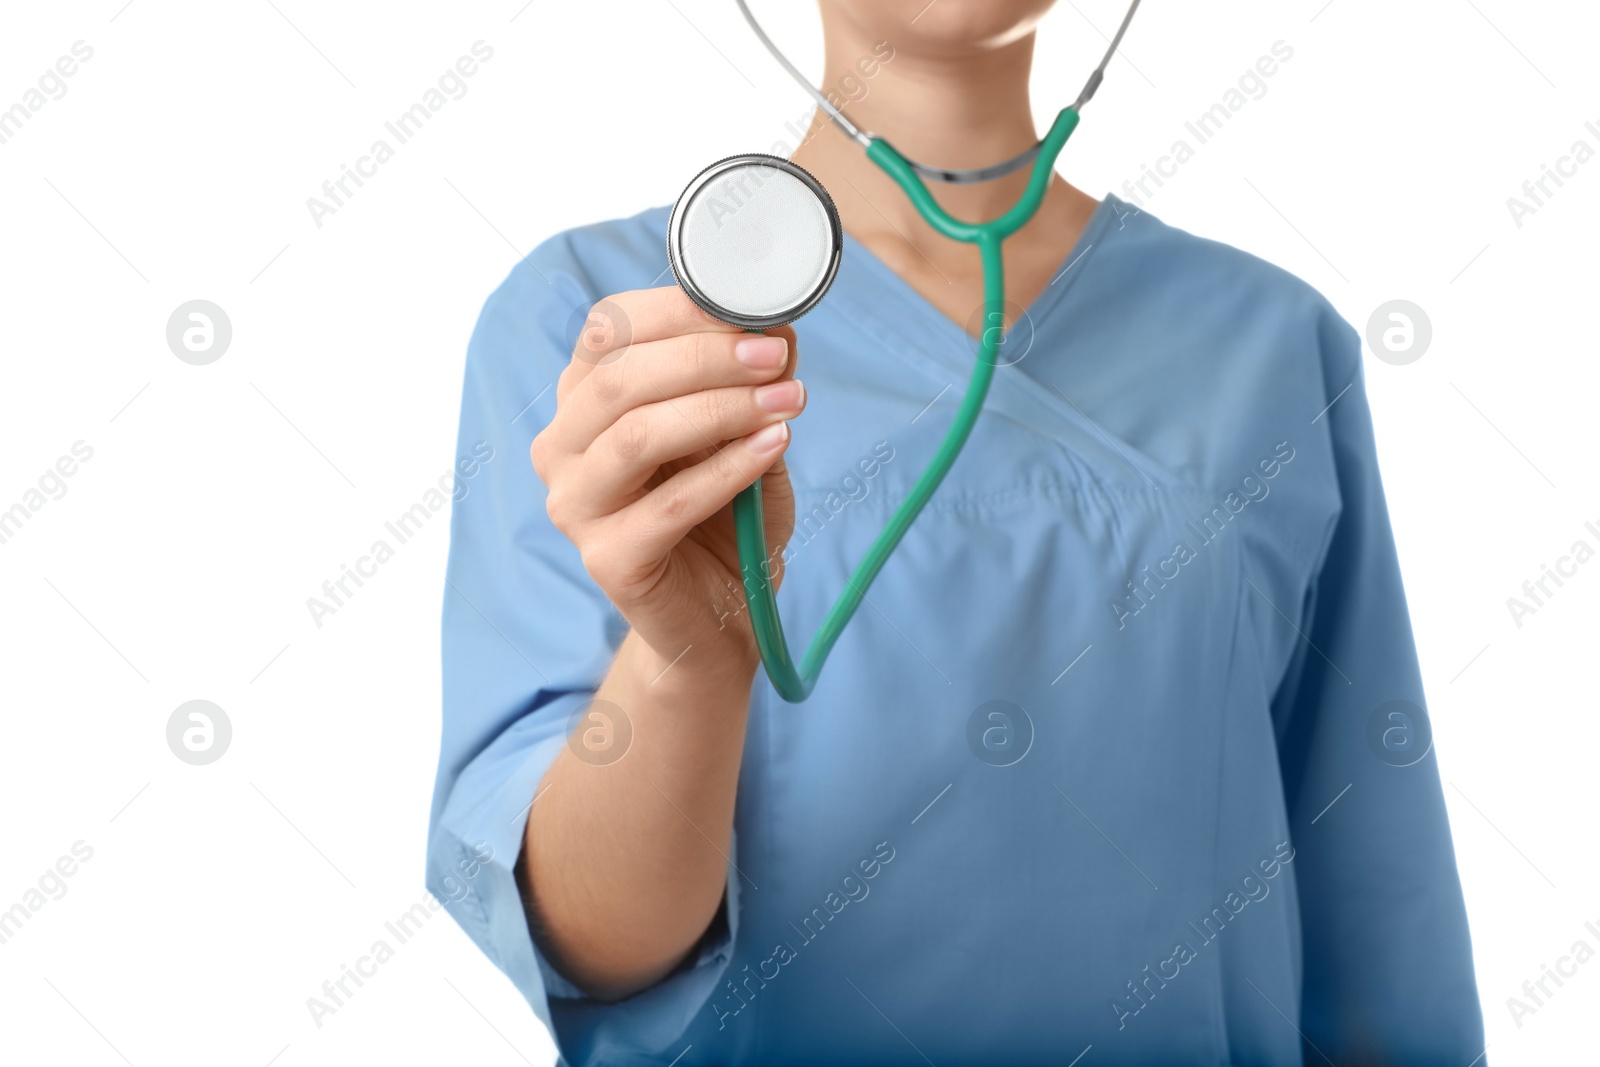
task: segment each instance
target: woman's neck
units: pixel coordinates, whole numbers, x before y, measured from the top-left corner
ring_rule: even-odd
[[[832,19],[826,26],[826,79],[823,84],[857,128],[884,136],[906,157],[929,164],[957,168],[975,168],[1002,161],[1028,149],[1037,141],[1028,87],[1034,40],[1033,33],[991,51],[948,57],[915,54],[907,49],[858,37],[851,26]],[[918,215],[890,179],[819,109],[809,136],[793,158],[827,183],[827,176],[846,178],[862,190],[896,227],[917,222]],[[1004,212],[1015,200],[1028,179],[1025,170],[1009,179],[966,186],[932,185],[938,200],[959,217],[981,220]],[[858,65],[864,57],[874,76],[866,78]],[[852,86],[862,95],[852,102],[844,88]]]
[[[827,74],[823,87],[858,128],[884,136],[906,157],[930,165],[973,169],[1006,160],[1032,147],[1038,141],[1028,87],[1035,36],[1031,27],[1012,40],[954,55],[927,54],[869,39],[841,17],[824,20]],[[924,221],[895,182],[819,110],[793,160],[814,174],[835,198],[845,229],[945,314],[965,326],[982,303],[981,272],[975,248],[942,238]],[[1034,220],[1006,243],[1007,295],[1014,304],[1025,307],[1043,289],[1097,204],[1056,175]],[[970,185],[927,183],[938,202],[957,218],[978,222],[999,216],[1015,204],[1029,181],[1028,167],[1004,178]]]

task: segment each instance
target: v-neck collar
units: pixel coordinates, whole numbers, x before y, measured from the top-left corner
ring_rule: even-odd
[[[863,310],[872,310],[881,315],[882,307],[877,302],[883,291],[911,307],[917,319],[929,327],[932,334],[950,337],[969,348],[975,341],[961,324],[954,321],[896,273],[880,258],[852,235],[844,233],[845,263],[873,279],[872,295],[863,299]],[[1103,244],[1111,231],[1111,224],[1121,217],[1125,203],[1109,191],[1099,202],[1050,281],[1024,311],[1036,330],[1074,283],[1097,247]],[[850,292],[851,303],[860,294]]]
[[[937,404],[953,388],[946,405],[957,404],[972,373],[977,342],[858,242],[847,238],[846,263],[837,286],[822,310],[845,318],[858,336],[900,366],[926,379],[928,386],[943,386],[932,399]],[[1074,450],[1099,457],[1109,470],[1130,466],[1141,475],[1139,489],[1149,486],[1170,489],[1178,484],[1173,475],[1127,440],[1114,437],[1062,388],[1070,364],[1056,360],[1048,374],[1040,358],[1021,359],[999,366],[984,406],[991,411],[1011,413],[1021,424],[1071,429]],[[1132,208],[1109,192],[1096,208],[1051,281],[1027,310],[1038,344],[1047,328],[1053,332],[1046,352],[1059,352],[1070,338],[1062,335],[1061,306],[1098,251],[1115,240]]]

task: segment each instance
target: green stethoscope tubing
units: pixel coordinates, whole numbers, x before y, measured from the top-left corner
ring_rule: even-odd
[[[921,216],[945,238],[978,245],[984,280],[985,318],[975,367],[953,424],[926,468],[854,571],[797,665],[789,651],[772,584],[760,478],[739,493],[734,501],[736,539],[750,619],[761,660],[776,691],[786,702],[797,703],[809,698],[826,659],[866,595],[867,590],[955,462],[980,415],[995,369],[997,352],[1003,340],[1003,325],[1004,319],[1004,279],[1002,242],[1032,219],[1045,195],[1056,159],[1079,122],[1079,111],[1071,107],[1061,110],[1041,144],[1026,189],[1013,207],[991,222],[971,223],[952,218],[935,200],[910,163],[883,138],[874,138],[865,150],[868,157],[899,184]]]

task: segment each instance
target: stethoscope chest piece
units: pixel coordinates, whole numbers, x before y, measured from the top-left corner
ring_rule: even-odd
[[[781,157],[751,153],[724,159],[706,168],[689,183],[674,206],[668,226],[668,259],[678,284],[700,308],[723,322],[753,330],[783,325],[803,316],[825,295],[838,270],[844,237],[838,213],[828,193],[806,170]]]

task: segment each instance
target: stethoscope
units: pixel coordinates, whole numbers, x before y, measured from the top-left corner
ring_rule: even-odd
[[[787,702],[802,702],[810,695],[826,659],[882,567],[954,463],[979,416],[992,379],[1004,333],[1003,241],[1030,220],[1042,202],[1056,158],[1078,124],[1081,108],[1092,98],[1140,2],[1133,0],[1110,45],[1074,103],[1059,113],[1045,137],[1032,148],[1004,162],[978,169],[944,169],[909,160],[881,136],[860,130],[793,66],[762,29],[744,0],[735,0],[748,24],[773,57],[816,101],[834,123],[901,187],[921,216],[944,237],[977,245],[983,270],[985,311],[976,364],[954,422],[929,464],[855,570],[797,666],[789,653],[772,585],[759,478],[734,499],[736,539],[753,630],[762,662],[775,689]],[[668,226],[668,257],[679,286],[709,315],[730,324],[758,331],[792,322],[817,305],[833,282],[843,250],[843,230],[831,197],[812,175],[785,158],[747,153],[718,161],[694,177],[676,202]],[[923,179],[953,184],[981,183],[1008,175],[1032,164],[1027,187],[1013,208],[989,222],[973,223],[952,218],[932,197]]]

